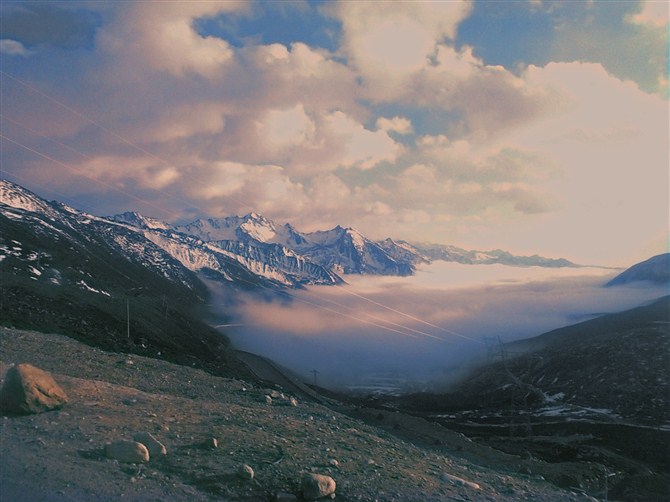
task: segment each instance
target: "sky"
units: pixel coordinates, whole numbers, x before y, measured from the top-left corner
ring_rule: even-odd
[[[348,225],[375,239],[394,238],[566,258],[582,264],[626,266],[668,250],[669,130],[668,85],[668,4],[664,1],[426,1],[260,2],[230,1],[16,2],[4,0],[0,5],[0,175],[41,194],[101,216],[131,210],[171,222],[258,212],[280,223],[289,222],[303,232]]]

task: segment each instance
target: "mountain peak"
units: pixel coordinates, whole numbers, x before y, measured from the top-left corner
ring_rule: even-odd
[[[135,211],[129,211],[108,217],[110,220],[131,225],[139,228],[150,229],[167,229],[169,226],[165,223],[157,219],[145,216]]]
[[[24,188],[5,179],[0,179],[0,203],[17,209],[21,209],[33,212],[42,212],[47,211],[49,207],[45,200],[41,198]]]

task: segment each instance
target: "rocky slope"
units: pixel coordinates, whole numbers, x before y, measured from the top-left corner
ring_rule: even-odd
[[[670,297],[665,297],[650,304],[617,314],[606,315],[533,338],[504,345],[492,344],[488,363],[475,369],[470,377],[448,393],[407,396],[389,402],[394,408],[427,416],[505,451],[518,453],[526,451],[548,461],[567,460],[597,462],[608,472],[618,474],[610,482],[611,496],[617,500],[666,500],[670,495],[670,392]]]
[[[300,500],[300,480],[304,471],[331,475],[337,483],[337,500],[390,501],[479,500],[502,501],[568,501],[593,500],[578,489],[559,489],[537,475],[549,475],[551,466],[537,460],[502,454],[435,425],[398,414],[371,418],[371,411],[341,405],[328,407],[301,400],[292,405],[288,395],[282,396],[281,389],[270,389],[237,379],[220,378],[196,369],[148,358],[93,349],[63,336],[0,328],[0,374],[4,374],[9,363],[29,362],[51,372],[69,396],[69,404],[59,411],[27,416],[6,416],[0,420],[0,486],[0,500],[63,501],[86,500],[225,500],[229,501]],[[167,454],[143,464],[124,464],[104,457],[104,445],[112,440],[129,438],[138,432],[150,432],[166,446]],[[256,474],[253,481],[241,479],[237,473],[240,464],[249,464]],[[583,472],[578,473],[570,463],[561,467],[572,479],[586,480]],[[364,418],[382,424],[384,428],[364,422]],[[218,447],[212,448],[212,438],[217,439]]]

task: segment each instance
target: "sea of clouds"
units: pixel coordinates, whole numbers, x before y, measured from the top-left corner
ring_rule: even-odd
[[[284,295],[219,292],[215,297],[214,306],[218,305],[230,326],[225,332],[238,349],[263,355],[294,371],[308,381],[313,379],[313,370],[318,371],[318,384],[332,387],[347,388],[382,379],[415,388],[446,385],[467,372],[486,356],[486,342],[499,337],[502,342],[531,337],[602,314],[617,312],[645,304],[667,293],[667,289],[643,283],[607,288],[603,285],[620,271],[598,268],[572,268],[552,269],[536,267],[523,268],[500,265],[464,265],[453,263],[437,262],[420,270],[412,277],[345,276],[347,285],[311,287]]]

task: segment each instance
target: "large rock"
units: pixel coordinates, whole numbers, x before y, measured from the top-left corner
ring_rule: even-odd
[[[304,500],[314,500],[334,494],[336,489],[336,484],[333,478],[329,476],[312,473],[307,473],[302,479],[301,487]]]
[[[119,440],[105,445],[105,454],[108,458],[118,460],[116,461],[127,463],[144,463],[148,462],[150,457],[148,449],[144,444],[134,441]]]
[[[133,437],[134,441],[143,444],[147,449],[152,457],[157,457],[161,455],[166,455],[167,453],[166,447],[151,434],[147,432],[136,433]]]
[[[9,369],[6,374],[4,384],[0,392],[0,408],[5,411],[18,414],[24,414],[39,413],[60,408],[68,402],[67,395],[48,372],[28,364],[19,364]]]

